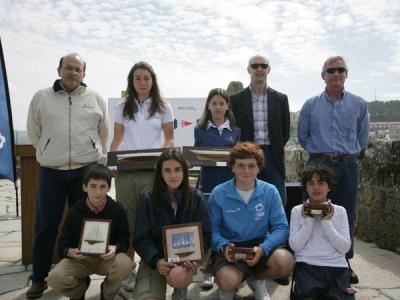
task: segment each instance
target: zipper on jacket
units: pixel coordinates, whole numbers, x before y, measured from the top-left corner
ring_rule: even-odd
[[[41,152],[41,155],[42,157],[43,153],[46,149],[50,141],[50,138],[49,138],[46,143]]]
[[[69,114],[68,125],[69,143],[69,169],[71,169],[72,161],[72,153],[71,130],[71,122],[72,106],[72,102],[70,94],[68,97],[69,105]]]
[[[93,149],[95,149],[98,153],[98,149],[96,147],[96,143],[93,139],[92,136],[89,136]]]

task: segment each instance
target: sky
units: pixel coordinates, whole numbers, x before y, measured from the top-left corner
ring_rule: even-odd
[[[349,67],[349,75],[345,85],[346,89],[368,100],[400,100],[400,1],[396,0],[291,1],[243,0],[167,0],[163,1],[149,0],[62,0],[0,0],[0,35],[3,46],[12,106],[14,129],[25,130],[28,107],[33,94],[39,89],[50,86],[58,77],[56,68],[60,57],[71,52],[78,52],[87,63],[85,82],[89,87],[99,92],[104,98],[119,97],[122,90],[126,89],[128,72],[135,62],[146,61],[152,65],[158,77],[162,93],[166,97],[206,97],[210,89],[217,87],[227,88],[230,81],[241,81],[246,87],[249,83],[249,76],[246,69],[249,57],[255,54],[262,54],[269,58],[271,70],[268,80],[269,86],[288,95],[291,112],[300,110],[306,99],[322,92],[325,87],[320,75],[322,64],[331,55],[344,55]]]

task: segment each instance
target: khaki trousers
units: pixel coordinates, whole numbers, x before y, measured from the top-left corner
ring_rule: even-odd
[[[122,204],[126,211],[129,225],[129,231],[132,237],[134,236],[135,228],[135,223],[137,207],[139,203],[139,197],[140,193],[144,192],[148,192],[152,190],[152,188],[154,177],[154,171],[149,171],[124,171],[118,172],[115,179],[116,197],[116,201]]]
[[[127,278],[131,272],[134,265],[130,258],[124,253],[118,253],[115,257],[109,260],[104,260],[98,256],[90,256],[81,260],[65,258],[61,260],[49,274],[47,281],[50,287],[65,296],[71,298],[80,298],[86,290],[86,277],[92,274],[102,275],[106,276],[103,283],[103,295],[105,299],[112,300],[119,291],[122,281]]]

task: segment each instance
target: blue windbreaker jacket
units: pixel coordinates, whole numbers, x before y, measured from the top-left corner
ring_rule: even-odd
[[[214,252],[218,252],[225,244],[243,242],[262,237],[266,238],[259,246],[264,250],[264,255],[268,255],[277,247],[284,244],[287,240],[289,235],[289,229],[283,206],[278,192],[275,186],[258,179],[256,179],[254,191],[247,205],[236,189],[235,178],[232,179],[217,186],[213,191],[209,199],[208,206],[208,211],[212,232],[212,242],[211,247]]]

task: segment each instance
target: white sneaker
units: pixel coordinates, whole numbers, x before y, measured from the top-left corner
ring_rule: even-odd
[[[214,276],[210,273],[204,273],[204,277],[202,282],[200,286],[203,290],[208,290],[212,288],[215,280]]]
[[[246,280],[246,281],[250,289],[254,292],[255,300],[270,300],[270,297],[267,289],[265,284],[265,280],[257,280],[252,276]]]
[[[172,300],[186,300],[187,298],[187,288],[182,288],[184,289],[174,289],[173,293],[171,297]]]
[[[218,290],[218,299],[221,300],[234,300],[235,296],[235,293],[233,292],[224,292],[223,290],[219,289]]]
[[[132,271],[128,278],[127,278],[122,282],[121,287],[124,290],[129,292],[133,291],[134,288],[136,283],[136,272],[134,271]]]

